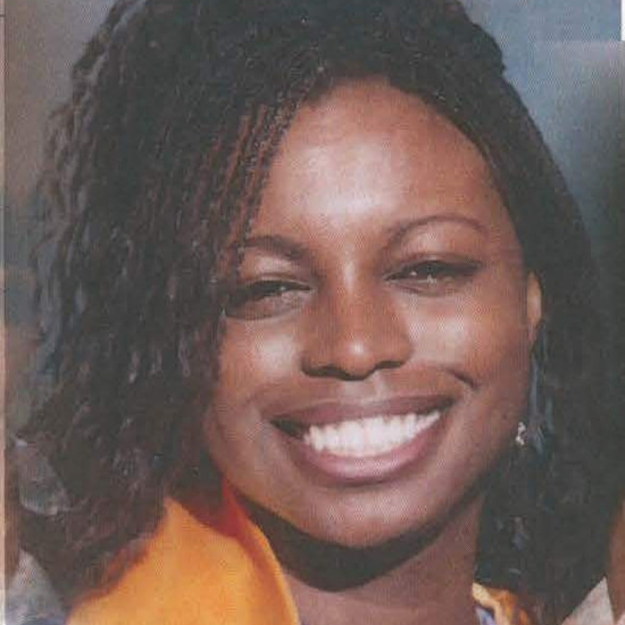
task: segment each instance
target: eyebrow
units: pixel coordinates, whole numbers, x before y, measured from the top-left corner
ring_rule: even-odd
[[[466,216],[449,213],[443,214],[439,213],[432,215],[400,222],[391,226],[387,230],[389,239],[384,247],[388,249],[400,243],[407,234],[414,230],[436,223],[443,223],[447,222],[463,224],[482,234],[486,231],[484,225],[476,219]],[[287,237],[279,235],[258,235],[247,238],[243,249],[256,249],[279,255],[291,261],[301,261],[309,258],[309,251],[305,246]]]
[[[286,237],[279,235],[261,235],[248,238],[245,243],[244,249],[254,248],[283,256],[289,260],[296,261],[302,260],[308,258],[309,254],[307,249],[302,245]]]
[[[400,243],[411,231],[419,229],[432,224],[441,223],[455,223],[464,225],[471,228],[480,234],[484,234],[486,230],[485,225],[478,220],[468,216],[451,213],[437,213],[428,216],[402,221],[389,227],[387,231],[389,238],[385,248],[390,248]]]

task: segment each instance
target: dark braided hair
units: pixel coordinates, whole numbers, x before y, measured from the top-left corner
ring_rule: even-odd
[[[27,435],[45,450],[65,483],[72,505],[51,519],[57,538],[53,577],[68,598],[117,576],[159,521],[164,497],[198,471],[197,431],[217,372],[222,312],[227,302],[229,277],[236,273],[240,246],[256,210],[271,161],[299,105],[326,93],[338,82],[379,75],[404,92],[417,95],[449,119],[474,142],[488,162],[514,224],[528,268],[538,276],[543,290],[544,318],[535,353],[528,422],[530,443],[495,472],[483,516],[477,578],[491,585],[511,588],[534,597],[548,621],[566,612],[601,574],[613,488],[610,478],[614,456],[604,398],[596,276],[582,222],[560,174],[515,90],[502,78],[504,69],[498,45],[452,0],[120,0],[74,68],[72,100],[56,114],[40,188],[49,232],[55,251],[40,296],[54,306],[53,348],[47,364],[56,386],[27,429]]]

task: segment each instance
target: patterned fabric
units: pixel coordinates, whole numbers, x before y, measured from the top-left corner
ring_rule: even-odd
[[[530,615],[522,606],[518,598],[508,590],[487,588],[474,583],[473,588],[473,596],[477,603],[483,608],[492,614],[495,625],[536,625],[536,623]]]
[[[479,621],[479,625],[497,625],[492,614],[488,611],[480,606],[477,606],[477,614]]]
[[[230,492],[226,489],[223,506],[218,515],[208,518],[205,511],[192,512],[174,500],[167,501],[165,518],[159,529],[149,542],[145,554],[110,592],[84,598],[70,616],[69,625],[152,625],[262,625],[299,625],[297,610],[280,566],[265,536],[247,517]],[[482,625],[532,625],[512,594],[503,591],[495,591],[476,585],[473,590]]]

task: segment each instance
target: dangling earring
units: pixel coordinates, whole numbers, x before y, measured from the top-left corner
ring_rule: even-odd
[[[518,425],[517,432],[515,439],[515,444],[519,449],[524,447],[527,443],[528,431],[527,427],[524,422],[520,421]]]

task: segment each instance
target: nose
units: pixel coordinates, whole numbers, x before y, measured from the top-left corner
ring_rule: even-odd
[[[334,297],[328,296],[314,308],[305,348],[302,355],[302,369],[307,375],[315,377],[333,377],[344,380],[363,380],[379,370],[399,367],[409,359],[412,351],[411,340],[401,316],[387,299],[361,289],[351,295],[343,288]]]

